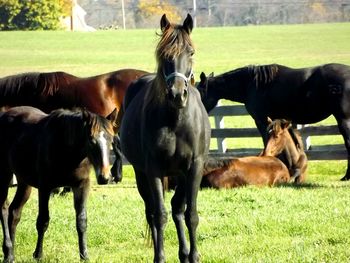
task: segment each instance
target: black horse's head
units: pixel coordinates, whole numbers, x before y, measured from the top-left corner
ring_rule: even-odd
[[[211,89],[208,87],[210,78],[211,78],[215,75],[212,73],[211,72],[208,76],[208,78],[203,71],[200,75],[200,81],[196,86],[201,96],[202,101],[208,113],[210,111],[216,106],[219,99],[217,97],[213,92],[213,89]]]
[[[182,25],[171,24],[164,13],[160,22],[161,32],[161,39],[157,47],[156,54],[158,65],[158,75],[162,82],[166,84],[166,94],[171,104],[178,108],[182,108],[186,106],[188,97],[188,89],[190,85],[194,86],[194,79],[192,70],[194,49],[190,36],[190,34],[193,28],[193,22],[192,17],[188,14]]]
[[[105,118],[87,111],[83,111],[83,117],[87,133],[88,138],[87,149],[87,154],[88,158],[95,169],[96,177],[98,184],[105,184],[109,182],[111,178],[110,169],[110,150],[114,135],[113,127],[111,122]]]

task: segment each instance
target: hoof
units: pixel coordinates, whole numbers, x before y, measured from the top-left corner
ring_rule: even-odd
[[[346,175],[340,179],[342,180],[340,181],[348,181],[350,178],[350,176]]]

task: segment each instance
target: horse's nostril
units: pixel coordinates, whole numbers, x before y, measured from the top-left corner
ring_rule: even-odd
[[[188,95],[188,91],[186,88],[183,92],[183,95],[182,96],[184,100],[187,99]]]

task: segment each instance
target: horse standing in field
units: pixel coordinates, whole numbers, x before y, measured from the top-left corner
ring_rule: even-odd
[[[118,114],[122,106],[123,99],[126,91],[130,83],[148,72],[134,69],[123,69],[116,71],[91,77],[82,78],[63,72],[31,73],[26,73],[4,77],[0,79],[0,106],[32,106],[38,108],[47,113],[59,108],[72,109],[78,107],[85,108],[90,111],[105,117],[109,115],[116,109]],[[120,151],[120,142],[117,133],[113,143],[113,148],[116,158],[111,171],[115,181],[118,182],[122,180],[122,155]],[[116,132],[118,131],[122,114],[119,114],[114,123]]]
[[[282,118],[290,120],[294,123],[305,124],[319,122],[332,114],[337,121],[339,130],[343,137],[348,154],[348,164],[346,173],[342,180],[350,180],[350,174],[350,66],[339,64],[329,64],[308,68],[294,69],[284,66],[276,64],[270,65],[242,67],[215,77],[211,76],[208,79],[203,72],[200,76],[200,81],[197,87],[201,94],[203,103],[208,112],[214,108],[219,99],[226,99],[238,102],[244,103],[248,112],[254,119],[257,127],[264,140],[264,145],[266,145],[268,136],[266,131],[268,124],[267,117],[269,116],[273,119],[278,119]]]
[[[196,241],[196,231],[198,223],[197,202],[197,196],[202,176],[203,165],[209,151],[210,135],[210,127],[207,113],[201,101],[199,92],[195,89],[192,71],[192,57],[194,50],[190,36],[193,26],[192,17],[188,14],[182,25],[171,24],[164,14],[160,20],[161,30],[161,38],[156,50],[156,56],[158,64],[157,74],[142,77],[132,84],[128,90],[124,102],[125,111],[121,126],[121,147],[124,154],[134,168],[139,192],[144,201],[146,217],[151,232],[154,248],[154,262],[165,262],[163,234],[167,218],[166,209],[164,205],[162,179],[166,176],[178,176],[178,184],[171,202],[172,208],[172,216],[176,226],[179,243],[179,258],[181,262],[199,262]],[[190,251],[187,247],[183,221],[183,217],[188,228],[190,243]],[[133,96],[128,96],[129,91]]]
[[[295,180],[295,183],[299,183],[304,181],[306,177],[307,163],[307,157],[304,151],[303,143],[300,136],[292,127],[291,122],[281,119],[283,120],[278,119],[273,121],[270,119],[268,119],[269,124],[268,129],[268,139],[267,144],[264,149],[262,156],[281,156],[278,158],[281,158],[289,169],[291,178]]]
[[[38,235],[37,245],[33,257],[39,260],[42,256],[44,234],[48,227],[49,221],[49,199],[51,190],[57,187],[69,185],[73,189],[74,199],[74,205],[76,213],[76,224],[79,241],[80,259],[88,259],[86,232],[87,223],[86,210],[86,203],[90,182],[89,172],[92,166],[95,170],[98,184],[106,184],[111,179],[109,167],[109,147],[112,142],[114,134],[112,123],[103,117],[86,111],[80,111],[74,112],[62,110],[55,110],[48,115],[33,107],[24,106],[11,108],[6,112],[0,114],[0,204],[2,209],[0,216],[4,236],[3,243],[4,262],[14,262],[14,251],[16,227],[20,220],[22,209],[30,196],[32,187],[38,188],[39,200],[39,211],[36,224]],[[18,183],[16,194],[12,202],[8,207],[7,197],[9,184],[14,172],[16,175]]]
[[[249,185],[268,186],[273,186],[278,184],[287,183],[290,181],[289,171],[282,161],[277,158],[269,156],[250,156],[246,157],[229,159],[213,159],[211,158],[206,162],[201,183],[201,187],[208,187],[220,189],[223,188],[232,188]]]

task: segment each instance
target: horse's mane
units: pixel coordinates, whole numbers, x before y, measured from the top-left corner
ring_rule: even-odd
[[[183,52],[189,49],[193,50],[194,49],[192,41],[188,32],[184,29],[182,25],[172,24],[158,34],[160,36],[160,40],[157,45],[155,53],[157,64],[158,64],[157,75],[153,82],[152,86],[148,91],[146,97],[145,105],[150,105],[154,103],[155,97],[160,102],[164,101],[166,94],[165,89],[157,88],[164,86],[165,82],[164,75],[162,70],[163,66],[163,62],[167,59],[173,59],[179,56]]]
[[[21,95],[26,96],[30,94],[34,96],[53,96],[59,89],[63,85],[67,85],[74,76],[68,74],[64,72],[50,72],[44,73],[35,72],[31,73],[23,73],[21,74],[8,76],[0,79],[0,96],[10,98],[8,97],[21,96]]]
[[[292,127],[291,126],[288,130],[288,131],[292,138],[295,145],[298,149],[299,150],[304,151],[304,148],[301,136],[299,132],[297,130]]]
[[[257,89],[261,87],[265,86],[273,81],[277,74],[279,70],[279,68],[277,64],[273,64],[269,65],[261,65],[259,66],[255,65],[251,65],[246,68],[252,73],[255,83]]]
[[[106,119],[98,115],[85,110],[77,109],[73,111],[61,109],[52,111],[43,121],[43,124],[47,130],[53,130],[61,132],[68,143],[72,145],[77,137],[82,131],[86,129],[91,136],[96,136],[100,131],[104,131],[113,136],[114,134],[112,123]],[[58,127],[64,127],[64,129],[59,130]]]
[[[8,97],[17,96],[21,94],[21,90],[26,87],[28,83],[32,83],[33,91],[34,92],[38,85],[40,75],[41,74],[36,72],[34,73],[24,73],[16,75],[7,76],[0,79],[0,96],[3,97]]]
[[[46,96],[53,96],[59,89],[61,87],[64,85],[68,85],[69,83],[68,77],[72,78],[70,77],[76,78],[75,76],[68,74],[64,72],[50,72],[46,73],[40,73],[40,79],[41,95]]]

